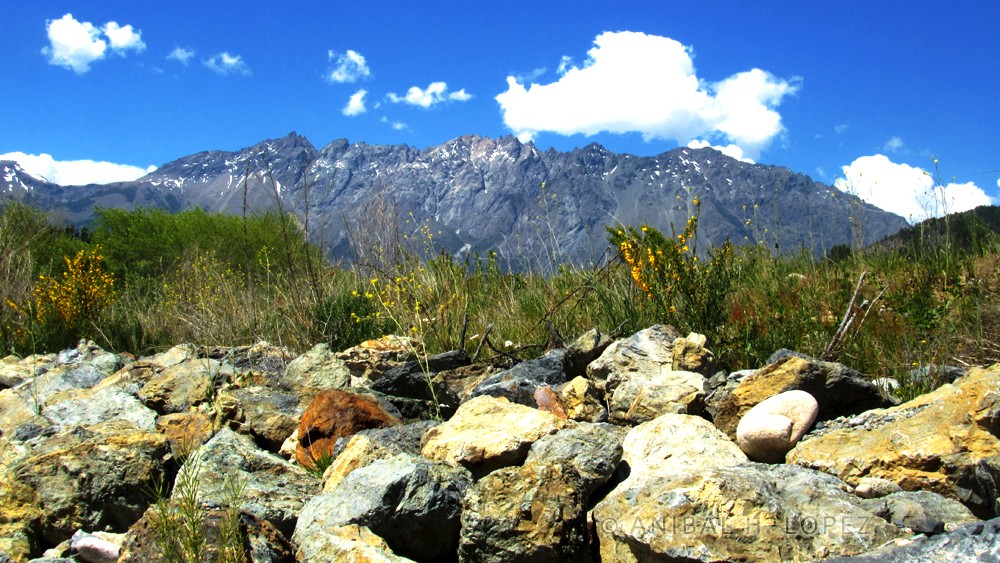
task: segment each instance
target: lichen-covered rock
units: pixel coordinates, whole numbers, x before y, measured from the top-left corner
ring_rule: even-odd
[[[792,390],[771,397],[752,407],[741,419],[737,427],[736,434],[737,443],[751,460],[769,463],[780,463],[784,461],[785,456],[811,427],[818,413],[818,402],[806,391]]]
[[[406,362],[396,366],[384,372],[378,380],[372,383],[371,388],[376,391],[389,395],[424,400],[434,400],[436,391],[432,384],[432,379],[438,372],[455,369],[469,364],[469,359],[466,353],[460,350],[454,350],[434,355],[423,359]]]
[[[620,380],[627,379],[627,373],[638,371],[655,373],[662,369],[672,370],[673,352],[673,341],[681,336],[672,326],[656,325],[638,332],[625,339],[616,341],[607,347],[601,355],[587,366],[586,373],[587,377],[596,383],[598,387],[610,393],[613,389],[616,379]]]
[[[328,492],[314,497],[302,510],[292,541],[300,544],[326,528],[354,524],[368,528],[386,541],[394,553],[419,560],[441,560],[454,554],[458,545],[460,512],[463,495],[472,482],[472,476],[463,468],[429,460],[418,455],[404,453],[389,458],[377,460],[352,472]]]
[[[604,351],[613,341],[609,335],[597,328],[593,328],[581,335],[568,346],[563,361],[563,369],[569,379],[586,375],[586,367],[601,355]]]
[[[569,463],[532,462],[520,467],[505,467],[485,476],[466,492],[461,515],[460,560],[482,562],[589,561],[586,504],[581,477]]]
[[[335,354],[338,359],[342,360],[349,370],[350,374],[350,386],[355,387],[369,387],[373,381],[378,380],[383,373],[396,366],[406,362],[415,360],[417,354],[423,353],[423,343],[417,339],[403,336],[389,335],[380,338],[366,341],[346,350]]]
[[[799,390],[807,392],[817,400],[819,408],[817,420],[826,420],[840,416],[855,414],[874,408],[891,406],[892,402],[881,394],[878,388],[856,371],[840,364],[802,358],[790,354],[744,378],[729,395],[723,398],[715,405],[716,411],[713,420],[717,427],[731,437],[735,437],[736,428],[741,418],[754,406],[768,398],[786,391]]]
[[[328,390],[319,393],[305,411],[298,424],[298,447],[296,451],[296,459],[302,466],[311,467],[319,460],[332,455],[337,439],[352,435],[362,430],[373,428],[382,428],[401,424],[398,419],[385,411],[374,397],[340,390]]]
[[[580,477],[583,496],[585,500],[597,489],[606,483],[618,468],[623,453],[622,442],[625,435],[610,424],[600,424],[578,423],[541,438],[531,446],[525,464],[543,464],[564,463],[575,469]]]
[[[706,347],[708,341],[704,335],[691,332],[688,336],[675,339],[673,343],[673,356],[672,361],[673,369],[680,371],[686,371],[698,373],[706,377],[710,377],[714,375],[717,369],[717,363],[714,353]]]
[[[943,562],[966,563],[994,561],[1000,561],[1000,517],[984,522],[976,522],[965,524],[950,532],[932,536],[919,535],[912,538],[902,538],[886,544],[872,551],[857,556],[829,559],[829,563],[910,563]]]
[[[320,343],[288,364],[283,380],[289,391],[304,398],[304,404],[308,404],[321,390],[347,387],[350,383],[351,373],[346,363],[335,354],[326,343]]]
[[[703,401],[705,394],[705,378],[701,374],[684,371],[675,371],[665,368],[658,368],[618,374],[609,377],[606,384],[610,390],[608,401],[611,423],[623,425],[634,425],[649,421],[663,414],[684,414],[697,415],[703,411]]]
[[[61,426],[84,425],[92,425],[113,420],[123,420],[133,423],[139,430],[152,431],[155,427],[157,413],[146,406],[132,394],[117,386],[103,386],[99,385],[92,388],[78,391],[72,394],[60,393],[61,400],[55,400],[42,409],[42,415]]]
[[[215,402],[218,424],[224,424],[236,431],[248,434],[263,448],[274,453],[279,451],[283,442],[296,430],[302,410],[299,406],[299,397],[266,386],[256,385],[242,388],[231,388],[221,391]]]
[[[197,493],[200,501],[209,505],[224,506],[227,498],[227,481],[236,480],[245,484],[242,510],[270,523],[285,535],[290,536],[293,530],[300,510],[307,500],[319,492],[321,484],[319,478],[273,454],[260,449],[249,436],[236,433],[227,428],[223,428],[188,459],[178,473],[177,482],[192,478],[189,472],[195,472],[194,480],[197,484]]]
[[[848,492],[845,484],[830,475],[795,466],[748,463],[737,466],[692,469],[684,472],[659,475],[630,486],[622,484],[598,504],[592,513],[603,561],[811,561],[831,556],[862,553],[906,533],[859,506],[859,500]]]
[[[426,458],[464,465],[478,478],[502,467],[520,464],[526,458],[530,445],[542,437],[557,431],[566,425],[567,421],[547,412],[513,403],[502,397],[481,396],[472,399],[461,406],[451,419],[431,429],[425,434],[421,452]]]
[[[474,389],[487,378],[499,372],[500,370],[488,364],[473,364],[470,365],[442,371],[435,374],[432,381],[445,418],[450,418],[461,404],[469,400]]]
[[[573,420],[587,422],[606,422],[609,415],[603,401],[603,395],[592,381],[582,376],[577,376],[559,388],[559,395],[568,418]]]
[[[159,416],[156,421],[156,430],[167,438],[174,454],[183,457],[192,452],[210,439],[214,434],[213,420],[205,413],[194,411],[185,413],[176,413]]]
[[[210,359],[195,359],[172,365],[155,374],[140,390],[138,396],[146,405],[161,414],[184,412],[197,405],[212,400],[215,395],[215,385],[222,366],[218,361]]]
[[[67,539],[80,528],[123,532],[140,517],[150,502],[147,492],[153,489],[158,478],[166,472],[170,452],[166,438],[160,434],[144,431],[125,421],[112,421],[88,427],[75,426],[45,440],[29,443],[26,453],[0,467],[0,505],[3,509],[3,517],[0,521],[0,537],[8,538],[21,534],[28,539],[32,549],[55,545]]]
[[[864,477],[877,477],[895,482],[905,490],[929,490],[961,501],[981,518],[1000,514],[997,497],[1000,492],[1000,380],[1000,364],[987,369],[974,368],[953,384],[947,384],[932,392],[893,408],[873,410],[857,416],[829,421],[826,426],[807,435],[786,457],[786,461],[835,475],[854,486]]]

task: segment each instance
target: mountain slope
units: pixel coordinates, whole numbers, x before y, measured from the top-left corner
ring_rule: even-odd
[[[523,144],[513,137],[463,136],[438,146],[418,149],[403,145],[381,146],[337,140],[318,150],[302,136],[294,133],[235,152],[211,151],[180,158],[133,182],[96,186],[64,187],[37,181],[33,184],[16,172],[0,178],[0,196],[23,199],[45,209],[61,211],[76,225],[92,220],[94,206],[153,206],[173,210],[195,207],[237,213],[276,209],[293,210],[309,224],[312,236],[337,255],[347,255],[353,243],[397,235],[385,232],[400,224],[404,235],[416,235],[423,225],[437,244],[454,253],[496,251],[516,267],[563,262],[585,263],[598,259],[606,247],[605,225],[645,223],[669,233],[673,224],[680,230],[694,209],[693,199],[701,200],[700,238],[703,244],[753,241],[786,251],[804,248],[820,254],[837,244],[866,243],[882,239],[906,226],[905,220],[785,168],[740,162],[711,149],[679,148],[651,158],[614,153],[594,143],[570,152],[540,151],[531,143]],[[386,213],[398,220],[386,221]]]

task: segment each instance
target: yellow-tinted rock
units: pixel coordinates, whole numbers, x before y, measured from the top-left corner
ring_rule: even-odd
[[[929,490],[961,501],[980,517],[995,516],[1000,512],[997,502],[997,491],[1000,475],[1000,364],[987,369],[974,368],[957,381],[896,407],[870,411],[855,417],[833,421],[827,428],[809,435],[788,454],[786,461],[832,474],[855,486],[865,477],[876,477],[895,482],[905,490]]]

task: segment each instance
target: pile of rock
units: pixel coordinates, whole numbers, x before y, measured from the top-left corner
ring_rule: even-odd
[[[705,337],[655,325],[619,341],[593,329],[570,345],[507,369],[472,364],[462,350],[425,358],[417,340],[387,336],[338,353],[321,344],[299,357],[263,342],[250,347],[208,349],[185,345],[140,360],[107,352],[87,342],[56,355],[0,359],[0,560],[150,561],[164,558],[179,535],[166,517],[187,506],[186,518],[197,518],[199,558],[210,561],[233,551],[251,561],[485,561],[808,560],[857,556],[869,560],[1000,557],[1000,542],[995,536],[1000,506],[1000,366],[973,370],[932,392],[902,405],[848,367],[784,352],[753,372],[719,373]]]

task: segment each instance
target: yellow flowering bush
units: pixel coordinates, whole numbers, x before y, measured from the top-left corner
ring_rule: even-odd
[[[714,333],[726,319],[727,300],[732,290],[735,270],[732,244],[728,241],[709,251],[707,261],[702,261],[698,256],[695,245],[698,223],[697,213],[690,216],[681,233],[668,237],[653,227],[644,224],[638,229],[633,227],[609,228],[609,241],[618,251],[624,265],[629,269],[631,277],[643,298],[642,307],[652,309],[658,321],[672,324],[678,328],[705,333]],[[696,197],[693,202],[696,211],[700,203]]]
[[[40,323],[58,322],[68,327],[80,327],[87,323],[92,322],[115,300],[115,277],[107,268],[99,245],[91,251],[81,250],[73,258],[65,257],[66,267],[60,279],[50,277],[43,275],[39,277],[34,289],[34,309],[36,320]]]

